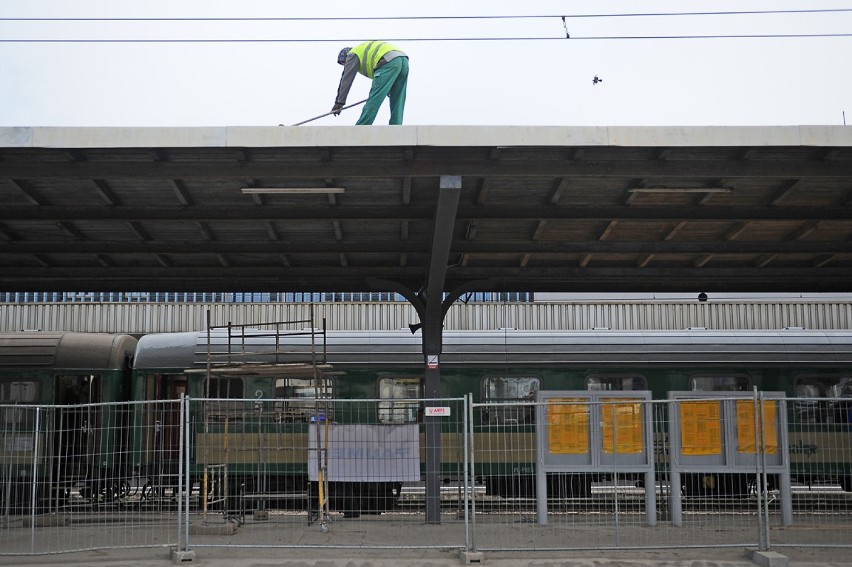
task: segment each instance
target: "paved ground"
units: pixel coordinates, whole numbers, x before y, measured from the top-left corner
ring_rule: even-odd
[[[195,556],[181,564],[211,567],[453,567],[465,564],[465,558],[456,551],[326,550],[300,549],[204,549],[196,552]],[[493,567],[755,567],[758,563],[751,561],[747,550],[739,548],[715,549],[566,553],[527,552],[521,553],[488,553],[468,558],[470,563]],[[10,565],[55,567],[59,565],[78,566],[86,565],[108,567],[166,567],[176,563],[168,549],[107,550],[34,557],[0,557],[0,565]],[[852,567],[852,550],[829,548],[825,549],[786,549],[776,552],[785,557],[776,559],[782,567],[784,558],[796,567]]]
[[[0,565],[32,566],[163,567],[177,563],[214,567],[446,567],[468,563],[494,567],[749,567],[770,567],[852,567],[852,547],[838,547],[852,543],[852,524],[843,516],[819,518],[819,523],[799,521],[795,526],[773,526],[769,534],[774,547],[771,554],[754,559],[748,548],[756,531],[755,518],[751,515],[692,517],[684,526],[676,527],[663,523],[648,527],[640,514],[633,523],[622,523],[616,533],[608,523],[595,523],[595,517],[554,518],[544,527],[526,517],[496,515],[481,518],[476,525],[475,544],[482,554],[465,554],[465,524],[453,515],[446,515],[440,525],[422,523],[422,518],[400,516],[394,521],[378,516],[363,516],[357,520],[333,519],[325,531],[319,523],[308,524],[303,516],[272,516],[262,521],[250,517],[243,526],[223,522],[221,515],[206,523],[194,515],[190,527],[191,553],[173,556],[177,538],[176,522],[172,516],[76,516],[70,522],[58,521],[33,529],[22,522],[9,524],[0,530],[0,553],[21,553],[0,557]],[[112,544],[132,548],[109,550],[92,550]],[[561,547],[584,551],[545,551]],[[33,549],[52,554],[27,555]],[[67,549],[90,549],[86,551],[58,553]],[[395,549],[404,546],[422,546],[422,549]],[[691,547],[711,543],[719,548]],[[613,549],[632,546],[644,548],[640,550]],[[512,548],[525,551],[487,551]]]

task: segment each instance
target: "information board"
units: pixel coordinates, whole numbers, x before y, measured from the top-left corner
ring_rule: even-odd
[[[548,474],[592,473],[600,478],[609,478],[616,492],[620,474],[644,474],[645,509],[648,526],[656,525],[656,484],[654,474],[654,442],[652,430],[653,404],[650,391],[539,391],[536,395],[536,441],[537,454],[536,487],[537,522],[542,526],[548,523]]]
[[[769,474],[777,475],[781,494],[781,513],[783,526],[792,524],[792,500],[791,496],[785,394],[781,392],[706,391],[669,392],[669,436],[672,453],[670,464],[671,497],[670,508],[672,524],[679,526],[682,522],[682,475],[745,474],[757,479]]]
[[[775,455],[778,451],[779,442],[777,424],[777,402],[771,401],[763,401],[762,411],[755,412],[756,407],[753,400],[737,400],[736,408],[737,432],[737,450],[741,453],[756,454],[759,441],[766,454]],[[758,436],[757,430],[763,434],[762,440]]]
[[[681,438],[680,447],[682,455],[722,455],[722,435],[721,402],[717,401],[685,401],[680,404],[680,424]]]
[[[641,402],[639,398],[608,398],[601,398],[603,452],[613,454],[640,454],[644,451],[643,415]]]
[[[589,409],[588,400],[580,398],[550,398],[547,406],[548,448],[550,453],[557,454],[585,454],[589,452]]]

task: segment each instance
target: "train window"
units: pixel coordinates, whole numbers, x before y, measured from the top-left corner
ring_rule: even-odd
[[[589,375],[586,379],[586,389],[591,391],[612,390],[647,390],[647,382],[644,376],[640,375]]]
[[[229,378],[211,377],[206,384],[206,397],[213,398],[236,399],[240,399],[244,398],[244,393],[243,380],[240,378]]]
[[[392,401],[379,401],[378,406],[378,418],[380,423],[415,423],[419,421],[421,405],[419,399],[423,397],[423,381],[419,377],[411,378],[383,377],[379,379],[378,386],[380,400],[394,400]]]
[[[38,402],[38,383],[34,381],[16,379],[0,381],[0,404],[32,404]],[[0,413],[2,413],[2,423],[8,424],[17,423],[32,423],[35,411],[22,408],[16,408],[6,407],[0,409]]]
[[[205,381],[205,395],[210,398],[227,399],[244,399],[244,384],[242,378],[233,378],[212,377]],[[219,420],[228,417],[235,419],[243,417],[247,410],[247,404],[243,402],[227,402],[218,400],[205,402],[205,406],[208,417]]]
[[[531,404],[524,404],[524,402],[533,402],[541,380],[535,377],[503,376],[489,376],[482,379],[482,398],[485,403],[490,403],[522,402],[515,405],[497,405],[485,408],[482,414],[483,422],[487,424],[516,424],[535,423],[535,407]]]
[[[276,399],[274,407],[281,421],[294,422],[308,422],[316,414],[333,421],[333,404],[322,404],[318,408],[317,400],[334,399],[334,381],[330,378],[322,378],[318,380],[311,378],[288,378],[276,378],[274,394]]]
[[[852,376],[846,375],[808,375],[795,377],[795,394],[797,398],[811,398],[807,400],[795,402],[794,406],[797,421],[811,423],[852,423],[852,401],[847,401],[842,398],[852,398]]]
[[[100,401],[100,376],[94,375],[55,375],[56,391],[56,403],[67,405],[93,403]]]
[[[713,375],[711,376],[693,376],[690,382],[692,391],[747,391],[751,389],[751,381],[749,377],[737,375]]]

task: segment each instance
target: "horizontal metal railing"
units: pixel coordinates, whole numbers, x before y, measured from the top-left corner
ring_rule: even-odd
[[[824,329],[852,329],[852,301],[801,301],[610,301],[510,303],[456,303],[448,310],[444,328],[450,330],[490,330],[502,328],[537,330],[586,330],[598,328],[617,330],[663,330],[696,328],[719,329],[780,329],[789,328]],[[236,304],[214,303],[11,303],[0,303],[0,331],[37,330],[58,331],[146,333],[190,331],[206,328],[208,310],[213,324],[251,324],[258,321],[283,321],[309,318],[312,308],[316,320],[326,318],[328,330],[385,330],[408,329],[408,325],[420,321],[413,307],[406,302],[306,303],[246,303]]]

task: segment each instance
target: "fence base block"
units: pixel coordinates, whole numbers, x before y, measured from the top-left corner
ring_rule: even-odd
[[[195,561],[196,555],[194,551],[188,550],[180,551],[182,550],[173,549],[171,552],[171,559],[173,564],[178,565],[188,562]]]
[[[460,558],[463,564],[467,565],[472,564],[482,564],[484,559],[483,554],[479,552],[462,551],[460,554]]]
[[[747,557],[753,562],[763,567],[789,567],[789,558],[786,556],[776,552],[770,551],[761,551],[753,549],[749,549],[747,552]]]

